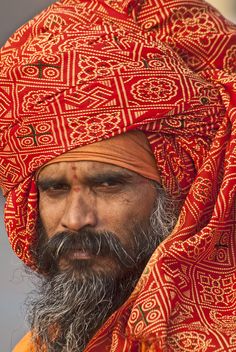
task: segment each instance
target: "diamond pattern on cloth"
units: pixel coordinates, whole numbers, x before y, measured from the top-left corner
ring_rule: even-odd
[[[207,3],[201,1],[165,0],[128,1],[110,0],[63,0],[55,3],[17,31],[0,51],[0,184],[6,197],[5,220],[10,242],[17,255],[28,265],[34,267],[29,250],[35,240],[35,230],[38,214],[38,198],[34,175],[38,168],[58,155],[76,147],[96,142],[135,129],[143,131],[148,138],[154,154],[163,185],[173,196],[185,199],[177,225],[173,232],[155,251],[132,295],[118,311],[112,315],[87,346],[86,352],[98,351],[185,351],[232,351],[236,349],[236,289],[235,285],[236,265],[236,140],[236,82],[235,78],[236,28]]]

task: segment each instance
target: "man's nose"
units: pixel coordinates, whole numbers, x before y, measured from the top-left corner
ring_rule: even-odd
[[[95,200],[90,197],[86,192],[75,190],[71,190],[71,191],[67,198],[65,206],[65,210],[62,217],[61,222],[62,227],[67,230],[74,231],[78,231],[86,226],[95,227],[97,223],[97,216],[96,211]]]

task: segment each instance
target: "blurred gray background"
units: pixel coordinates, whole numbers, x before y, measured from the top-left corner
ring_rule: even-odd
[[[1,284],[0,289],[0,352],[11,352],[13,347],[27,330],[27,326],[24,320],[24,302],[27,292],[31,291],[32,287],[31,282],[27,278],[20,262],[13,253],[8,243],[7,237],[5,232],[3,220],[3,213],[4,201],[0,192],[0,280]],[[18,27],[38,13],[44,8],[54,2],[53,0],[0,0],[0,22],[1,26],[0,37],[0,47],[4,44],[7,39]],[[210,2],[230,19],[236,23],[236,0],[210,0]]]

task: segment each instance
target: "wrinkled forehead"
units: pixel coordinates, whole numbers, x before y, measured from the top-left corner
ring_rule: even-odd
[[[108,176],[117,177],[124,177],[128,178],[138,174],[134,172],[125,168],[108,163],[99,162],[95,161],[83,161],[61,161],[47,165],[44,167],[38,176],[37,182],[39,186],[43,182],[47,181],[70,182],[76,179],[77,180],[82,181],[91,180],[95,178],[110,177]]]

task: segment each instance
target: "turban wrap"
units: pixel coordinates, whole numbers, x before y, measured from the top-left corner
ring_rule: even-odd
[[[29,250],[35,239],[35,228],[38,214],[35,172],[43,165],[59,155],[74,148],[106,139],[131,130],[142,130],[147,137],[157,162],[162,184],[174,197],[185,199],[177,225],[172,233],[154,252],[132,295],[119,310],[112,315],[87,346],[86,352],[113,351],[236,351],[236,186],[236,79],[236,28],[207,3],[199,0],[144,0],[61,0],[51,6],[15,33],[1,50],[0,72],[0,169],[1,187],[6,197],[5,222],[11,245],[18,256],[28,265],[34,266]]]

